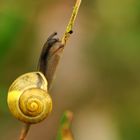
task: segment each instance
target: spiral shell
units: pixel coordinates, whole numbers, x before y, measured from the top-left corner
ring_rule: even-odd
[[[18,119],[26,123],[32,124],[37,123],[45,119],[51,111],[52,109],[52,100],[49,94],[48,95],[47,85],[47,81],[44,75],[40,72],[30,72],[32,73],[28,73],[21,76],[15,80],[9,89],[8,96],[7,100],[9,108],[12,114]]]

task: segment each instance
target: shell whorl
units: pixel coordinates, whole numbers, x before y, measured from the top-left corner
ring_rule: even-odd
[[[8,95],[8,104],[9,108],[14,116],[18,119],[26,123],[32,124],[37,123],[45,119],[51,111],[52,109],[52,100],[49,94],[48,95],[47,85],[47,81],[45,77],[42,73],[38,72],[31,72],[33,73],[28,73],[21,76],[14,81],[9,90]]]

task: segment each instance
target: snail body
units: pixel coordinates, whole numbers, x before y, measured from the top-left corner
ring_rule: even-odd
[[[48,82],[48,86],[49,90],[51,87],[52,81],[53,83],[53,78],[55,74],[56,69],[60,59],[62,50],[64,49],[64,44],[62,44],[61,40],[59,38],[55,37],[57,34],[57,32],[55,32],[49,36],[47,40],[42,49],[41,54],[39,60],[38,67],[39,71],[43,73],[47,78]]]
[[[39,122],[43,120],[48,116],[52,109],[52,100],[48,92],[48,83],[44,75],[40,72],[31,72],[22,75],[16,79],[10,87],[8,92],[8,96],[7,100],[9,108],[12,114],[18,119],[23,122],[30,124],[34,124]]]

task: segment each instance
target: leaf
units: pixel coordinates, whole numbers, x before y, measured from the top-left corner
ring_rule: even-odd
[[[71,131],[71,125],[73,118],[73,113],[69,111],[66,111],[63,115],[61,119],[60,126],[57,136],[57,139],[55,140],[74,140],[73,135]]]

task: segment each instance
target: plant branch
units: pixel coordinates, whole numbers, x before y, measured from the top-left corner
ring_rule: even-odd
[[[29,124],[24,124],[24,127],[22,128],[19,140],[25,140],[26,137],[29,131],[31,125]]]
[[[81,0],[77,0],[75,6],[74,6],[72,14],[68,24],[66,28],[66,30],[62,38],[62,44],[64,44],[65,45],[70,35],[73,28],[74,23],[79,10],[81,4]]]

